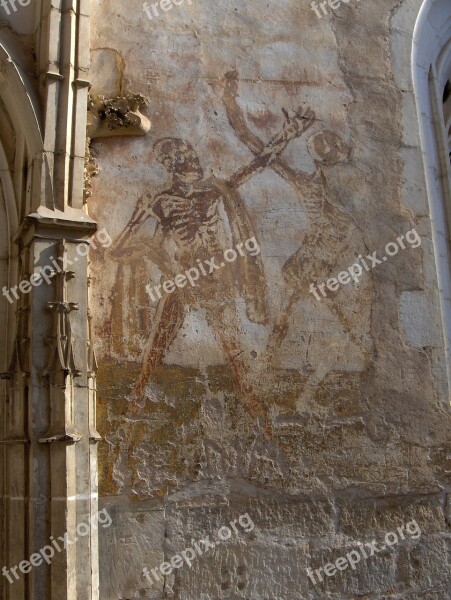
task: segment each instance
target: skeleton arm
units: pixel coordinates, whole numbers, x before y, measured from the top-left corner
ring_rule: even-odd
[[[132,215],[125,227],[114,243],[114,244],[110,251],[110,256],[114,259],[128,255],[134,251],[133,249],[136,245],[136,239],[135,234],[148,219],[154,216],[152,212],[152,207],[154,200],[150,194],[146,194],[138,199]]]
[[[116,260],[132,257],[134,255],[148,253],[151,260],[165,275],[169,275],[172,271],[170,258],[164,248],[164,236],[159,222],[155,214],[153,213],[152,208],[156,200],[151,194],[146,194],[139,198],[133,213],[128,223],[116,241],[110,252],[110,256]],[[153,236],[143,235],[137,236],[136,234],[145,222],[150,219],[157,220],[157,222]]]
[[[254,173],[262,170],[276,161],[291,140],[300,136],[314,124],[315,114],[309,107],[304,112],[299,108],[295,115],[291,117],[285,112],[286,120],[282,132],[273,137],[270,141],[258,154],[252,162],[241,169],[232,176],[228,181],[228,185],[233,188],[237,188],[250,178]]]
[[[228,118],[230,124],[233,128],[239,140],[246,146],[256,155],[260,154],[265,147],[263,141],[248,128],[247,124],[242,111],[237,101],[238,89],[238,74],[234,70],[225,75],[223,102]],[[324,184],[322,172],[318,171],[311,175],[299,170],[295,170],[288,165],[280,158],[276,157],[270,164],[271,168],[294,187],[298,193],[301,193],[304,198],[314,196],[314,197],[321,196]]]
[[[155,230],[154,235],[150,237],[142,235],[138,237],[128,238],[120,249],[116,249],[112,255],[113,259],[128,258],[136,254],[149,258],[154,265],[167,277],[171,277],[173,273],[173,269],[171,263],[171,258],[164,248],[164,237],[161,227],[158,222]]]

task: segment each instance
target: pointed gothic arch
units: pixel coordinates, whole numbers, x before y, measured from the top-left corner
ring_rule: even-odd
[[[0,39],[0,289],[8,292],[20,279],[19,273],[28,267],[27,254],[30,250],[23,248],[18,239],[21,226],[26,215],[39,206],[41,194],[41,171],[43,151],[43,144],[37,106],[32,87],[22,72],[11,50]],[[29,392],[27,368],[22,364],[13,365],[19,340],[29,338],[29,298],[14,299],[14,295],[1,294],[0,299],[0,384],[0,420],[2,424],[0,454],[1,510],[2,549],[1,554],[3,565],[28,552],[27,542],[29,481],[27,473],[30,455],[25,418]],[[26,595],[27,582],[18,582],[18,594]],[[23,344],[24,356],[28,353],[28,346]],[[11,498],[11,490],[15,490],[15,495]],[[5,598],[10,597],[7,590]]]
[[[437,272],[448,376],[448,381],[451,386],[451,171],[449,158],[450,144],[451,111],[449,89],[451,78],[451,3],[447,0],[425,0],[419,12],[413,36],[412,57],[412,72],[419,123],[420,137],[425,171]]]
[[[0,137],[0,181],[4,220],[2,232],[6,237],[1,258],[6,265],[0,274],[1,288],[5,285],[9,288],[17,278],[17,245],[12,241],[17,235],[23,218],[38,207],[41,199],[41,174],[43,147],[38,106],[33,89],[14,58],[14,54],[0,38],[0,112],[1,116]],[[1,343],[2,352],[10,350],[9,344]],[[0,366],[3,371],[6,366],[2,356]],[[8,328],[4,328],[0,335],[3,336]],[[4,256],[6,251],[9,256]]]

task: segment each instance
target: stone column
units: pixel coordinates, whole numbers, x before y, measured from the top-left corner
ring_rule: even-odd
[[[19,296],[16,314],[17,330],[9,371],[1,375],[8,383],[8,398],[5,408],[5,426],[6,554],[5,558],[9,567],[17,565],[45,546],[49,546],[49,567],[44,563],[23,574],[10,585],[5,586],[7,600],[98,600],[97,487],[97,458],[96,445],[99,439],[95,424],[95,362],[88,324],[88,241],[95,232],[97,224],[80,211],[79,220],[31,215],[25,219],[20,236],[21,273],[18,280],[27,282]]]
[[[20,295],[16,308],[16,332],[9,370],[0,374],[1,378],[7,381],[7,394],[3,412],[4,417],[2,443],[4,447],[4,480],[5,498],[4,502],[5,516],[5,549],[4,558],[7,566],[13,567],[26,558],[29,520],[28,515],[32,506],[28,499],[30,495],[29,471],[31,456],[30,437],[28,427],[30,413],[28,403],[30,395],[30,333],[31,299],[28,295]],[[8,580],[4,580],[6,600],[21,600],[27,597],[28,580],[22,575],[18,580],[14,573],[9,572]],[[24,279],[29,275],[30,263],[30,252],[26,247],[20,254],[20,264],[19,281]]]
[[[10,598],[45,598],[63,600],[98,600],[98,565],[96,520],[97,506],[97,460],[96,443],[100,439],[95,429],[95,401],[92,383],[92,346],[88,337],[88,269],[87,260],[88,240],[95,232],[97,225],[83,213],[79,221],[30,215],[25,221],[22,238],[26,248],[22,253],[28,256],[28,274],[43,272],[47,277],[28,294],[25,307],[21,307],[18,315],[27,314],[27,324],[33,323],[28,337],[21,326],[19,340],[27,356],[15,358],[15,370],[11,370],[11,388],[18,399],[22,394],[28,397],[24,413],[25,433],[22,437],[29,446],[29,456],[21,461],[30,467],[23,483],[24,497],[29,496],[28,556],[45,545],[53,546],[55,551],[51,560],[49,585],[46,564],[31,571],[24,593],[15,590]],[[19,437],[19,422],[12,432]],[[57,539],[66,537],[67,542]]]
[[[3,170],[15,182],[18,174],[27,173],[27,181],[17,186],[2,183],[9,195],[10,217],[10,253],[20,259],[11,262],[8,285],[21,285],[15,308],[16,329],[14,346],[6,373],[0,373],[9,390],[0,412],[5,421],[0,441],[3,452],[3,479],[5,540],[4,564],[13,568],[48,545],[49,562],[28,568],[10,583],[4,578],[2,600],[99,600],[97,506],[97,443],[100,439],[95,418],[96,366],[88,304],[89,279],[88,244],[98,225],[88,216],[86,202],[91,193],[91,176],[98,170],[89,155],[89,141],[94,138],[124,135],[143,135],[150,130],[150,122],[139,112],[146,101],[139,93],[114,97],[88,97],[89,45],[89,0],[35,0],[38,17],[37,38],[37,72],[39,76],[39,100],[30,92],[12,57],[0,48],[0,76],[5,78],[0,95],[14,125],[17,142],[15,165],[10,176],[8,164]]]

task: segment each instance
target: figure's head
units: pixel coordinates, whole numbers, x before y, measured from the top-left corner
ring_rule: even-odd
[[[200,162],[192,146],[186,141],[176,138],[165,138],[156,142],[154,149],[155,155],[157,159],[166,169],[183,182],[193,182],[203,179],[203,171],[201,167]]]

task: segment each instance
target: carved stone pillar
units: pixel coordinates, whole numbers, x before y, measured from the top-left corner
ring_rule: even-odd
[[[95,386],[92,381],[96,371],[88,325],[88,240],[95,233],[96,225],[85,213],[80,221],[45,217],[35,214],[25,218],[20,235],[21,281],[33,281],[33,274],[43,273],[37,285],[28,284],[27,291],[19,294],[16,313],[16,336],[9,370],[1,375],[8,382],[8,396],[5,408],[5,489],[9,492],[6,497],[6,562],[8,567],[15,567],[45,546],[54,546],[50,565],[43,563],[27,573],[19,573],[19,578],[5,588],[5,600],[98,600],[98,552],[96,520],[97,510],[97,461],[96,444],[100,438],[95,429]]]
[[[48,277],[36,285],[27,284],[4,314],[11,320],[15,308],[16,333],[6,336],[5,352],[7,356],[0,377],[6,381],[7,395],[0,408],[0,418],[5,423],[0,436],[4,539],[2,560],[7,568],[16,567],[46,545],[55,549],[49,563],[43,562],[8,582],[4,576],[0,586],[2,600],[99,600],[98,547],[97,444],[100,439],[96,426],[96,366],[89,310],[88,241],[98,227],[86,212],[86,200],[90,195],[90,180],[98,169],[89,156],[89,141],[97,137],[146,134],[151,124],[140,112],[146,101],[140,94],[88,97],[89,45],[89,0],[37,0],[37,73],[39,80],[39,98],[29,86],[14,61],[0,43],[0,113],[4,106],[15,131],[5,142],[8,148],[15,143],[13,163],[9,165],[2,150],[2,131],[0,127],[0,200],[7,199],[8,233],[8,252],[7,288],[29,282],[31,277],[44,270]]]
[[[30,381],[33,391],[30,402],[33,426],[30,422],[31,453],[37,467],[30,473],[30,488],[35,491],[33,496],[43,495],[47,502],[33,508],[33,518],[49,525],[43,529],[42,543],[47,544],[66,535],[67,543],[58,541],[59,549],[52,558],[50,572],[50,584],[45,598],[63,600],[98,600],[98,572],[97,535],[96,521],[97,509],[97,455],[96,444],[100,438],[95,433],[95,420],[91,362],[92,346],[88,333],[88,240],[96,231],[96,224],[87,217],[82,221],[44,218],[34,214],[27,219],[24,235],[37,272],[44,269],[48,276],[48,282],[34,288],[30,300],[30,319],[33,324],[33,333],[30,344],[30,353],[32,365]],[[45,584],[41,579],[41,567],[33,572],[36,589],[45,590]],[[37,521],[34,526],[36,540],[40,538]],[[41,598],[40,593],[20,598]]]
[[[5,559],[9,566],[17,565],[25,558],[24,551],[27,546],[28,530],[28,521],[27,514],[29,509],[28,498],[30,494],[29,469],[31,457],[30,434],[28,426],[30,413],[28,403],[30,383],[30,333],[31,301],[29,296],[21,295],[16,308],[16,333],[11,361],[8,372],[0,374],[1,378],[7,380],[7,397],[4,409],[4,436],[2,442],[5,447],[5,460],[4,465],[5,489],[10,492],[5,498],[6,529],[5,534]],[[6,588],[6,600],[20,600],[26,597],[28,582],[23,577]],[[20,280],[29,277],[30,265],[30,249],[24,248],[20,255]]]

